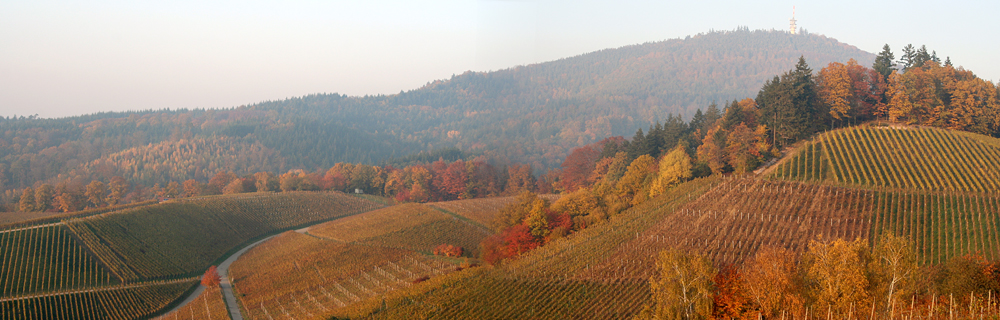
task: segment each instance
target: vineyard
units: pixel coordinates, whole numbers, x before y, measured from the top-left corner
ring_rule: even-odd
[[[354,318],[392,319],[413,318],[475,318],[498,319],[528,318],[537,319],[591,319],[628,318],[640,310],[649,299],[650,291],[647,279],[615,278],[592,279],[580,277],[588,271],[588,265],[595,265],[607,259],[607,253],[634,238],[634,233],[653,225],[688,202],[694,200],[721,181],[717,176],[688,182],[658,197],[612,218],[603,224],[591,227],[547,244],[499,266],[473,268],[442,277],[442,281],[434,287],[385,297],[381,303],[366,310],[356,308],[342,314]]]
[[[429,206],[447,211],[456,214],[473,221],[484,227],[488,227],[493,225],[496,214],[505,206],[517,202],[517,196],[505,197],[482,198],[429,203]],[[546,199],[552,202],[559,199],[560,195],[539,195],[540,198]]]
[[[340,193],[282,193],[280,194],[244,195],[173,202],[105,214],[85,219],[71,220],[66,223],[114,274],[123,281],[197,275],[232,248],[268,233],[301,225],[355,214],[377,208],[376,204]]]
[[[74,239],[73,235],[65,226],[51,225],[52,226],[7,231],[0,234],[0,252],[4,252],[0,269],[0,284],[2,284],[2,297],[13,297],[55,291],[70,288],[85,288],[118,284],[120,280],[113,276]]]
[[[410,203],[394,206],[324,223],[309,228],[309,233],[326,238],[347,242],[353,242],[409,228],[436,220],[449,219],[448,215],[420,204]]]
[[[829,132],[803,144],[796,152],[779,163],[768,175],[769,179],[799,181],[824,181],[847,186],[933,191],[991,193],[1000,191],[1000,144],[993,138],[971,134],[928,128],[852,127]]]
[[[0,319],[130,319],[141,318],[158,312],[193,286],[204,269],[233,249],[255,238],[278,231],[369,211],[382,206],[364,199],[340,193],[262,193],[189,199],[142,206],[130,206],[113,210],[97,210],[71,215],[68,219],[51,221],[47,218],[18,222],[4,226],[0,234],[0,281],[3,285],[0,297]]]
[[[455,270],[455,265],[443,260],[432,258],[406,250],[344,243],[289,231],[250,250],[232,265],[230,273],[247,317],[251,319],[291,318],[300,319],[324,319],[337,310],[398,289],[411,286],[418,280],[440,275]]]
[[[868,238],[873,207],[874,192],[790,182],[770,182],[761,180],[733,178],[726,181],[648,229],[634,234],[629,242],[617,248],[608,260],[585,272],[581,277],[598,279],[607,277],[645,279],[649,277],[657,253],[668,248],[681,247],[703,253],[718,264],[737,264],[752,256],[763,246],[774,246],[787,248],[802,253],[810,240],[840,238]]]
[[[619,280],[602,282],[559,279],[507,279],[483,275],[463,281],[460,285],[444,287],[429,294],[415,298],[419,303],[398,306],[362,317],[366,319],[575,319],[627,319],[642,309],[644,303],[649,300],[650,290],[647,281]]]
[[[121,320],[141,318],[152,314],[165,307],[190,288],[199,280],[196,279],[185,279],[177,281],[145,283],[128,285],[122,285],[54,294],[12,299],[0,299],[0,319],[6,320],[89,319],[106,319]]]
[[[229,313],[225,306],[220,287],[215,286],[206,288],[198,297],[186,305],[170,313],[154,318],[157,320],[198,320],[229,319]]]

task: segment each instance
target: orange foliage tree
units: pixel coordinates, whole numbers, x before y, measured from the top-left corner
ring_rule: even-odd
[[[221,281],[221,279],[217,271],[216,266],[210,266],[206,271],[201,280],[201,285],[208,287],[213,287],[219,285]]]

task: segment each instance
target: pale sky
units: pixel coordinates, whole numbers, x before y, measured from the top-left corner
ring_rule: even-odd
[[[1000,24],[995,22],[1000,10],[999,1],[880,1],[769,1],[763,4],[740,1],[285,1],[39,1],[0,0],[0,116],[37,114],[43,117],[61,117],[105,111],[192,108],[224,108],[316,93],[338,93],[351,95],[392,94],[467,71],[488,71],[558,59],[602,49],[683,37],[713,30],[731,30],[743,25],[753,29],[787,29],[794,4],[799,26],[877,54],[887,42],[898,58],[903,45],[924,45],[987,80],[1000,80],[1000,65],[995,60],[1000,48]]]

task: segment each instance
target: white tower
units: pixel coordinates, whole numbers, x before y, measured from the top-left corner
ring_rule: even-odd
[[[793,5],[793,16],[791,20],[790,18],[790,28],[789,30],[791,34],[797,34],[796,19],[794,18],[795,12],[795,8]]]

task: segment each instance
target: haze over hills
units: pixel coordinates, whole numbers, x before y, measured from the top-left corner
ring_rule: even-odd
[[[560,60],[492,72],[468,72],[446,80],[433,81],[418,89],[387,96],[348,97],[336,94],[321,94],[219,110],[197,110],[118,112],[54,119],[7,119],[0,121],[0,181],[4,190],[19,189],[43,180],[48,182],[101,179],[117,175],[144,185],[189,179],[205,180],[220,170],[244,174],[260,170],[279,172],[295,168],[311,170],[331,167],[335,162],[374,163],[420,151],[452,147],[486,155],[491,159],[532,164],[537,169],[557,167],[572,148],[614,135],[629,135],[673,114],[687,117],[707,104],[754,96],[766,79],[792,68],[800,55],[817,69],[832,61],[858,60],[860,65],[872,65],[872,54],[821,35],[738,29],[594,52]]]

